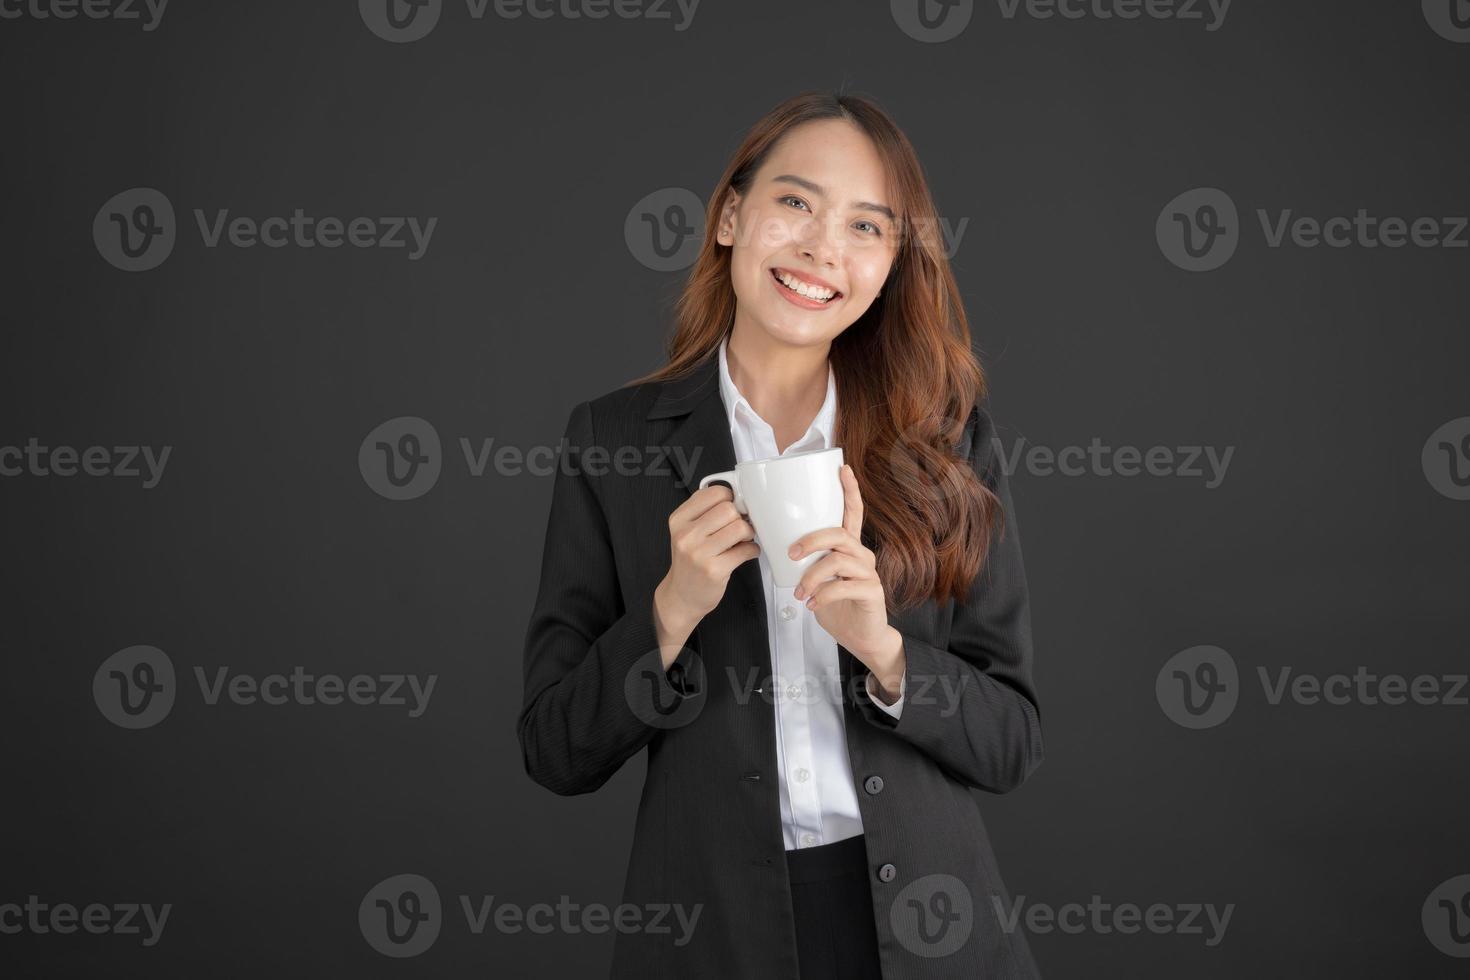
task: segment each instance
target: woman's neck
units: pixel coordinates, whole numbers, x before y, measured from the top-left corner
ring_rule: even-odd
[[[727,344],[727,359],[731,380],[756,413],[772,427],[779,453],[806,433],[826,398],[830,343],[801,347],[783,344],[758,329],[742,330],[738,322]]]

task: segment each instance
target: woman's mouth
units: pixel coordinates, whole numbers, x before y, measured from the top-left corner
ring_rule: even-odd
[[[810,309],[821,309],[843,295],[841,292],[807,282],[783,270],[772,268],[770,272],[776,287],[787,300],[803,308]]]

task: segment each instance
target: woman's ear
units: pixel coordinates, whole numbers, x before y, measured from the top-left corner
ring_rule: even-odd
[[[740,202],[739,194],[733,190],[727,191],[727,199],[721,210],[717,232],[717,241],[722,244],[733,245],[734,239],[734,218]]]

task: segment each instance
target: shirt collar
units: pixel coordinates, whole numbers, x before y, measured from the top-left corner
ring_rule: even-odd
[[[799,446],[803,449],[814,448],[802,445],[816,438],[820,439],[820,446],[815,448],[833,448],[836,411],[836,395],[835,374],[829,360],[827,388],[824,400],[808,430],[788,450]],[[719,348],[719,373],[720,389],[732,435],[740,413],[747,413],[748,418],[759,421],[769,427],[768,423],[757,414],[734,384],[729,372],[726,349],[728,342],[728,336],[721,341]]]

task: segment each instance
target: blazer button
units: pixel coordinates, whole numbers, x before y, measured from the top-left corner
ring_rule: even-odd
[[[864,783],[864,789],[870,795],[877,795],[884,789],[884,781],[880,776],[872,775],[867,778]]]
[[[891,882],[897,877],[897,869],[892,863],[882,865],[878,871],[878,878],[884,882]]]

